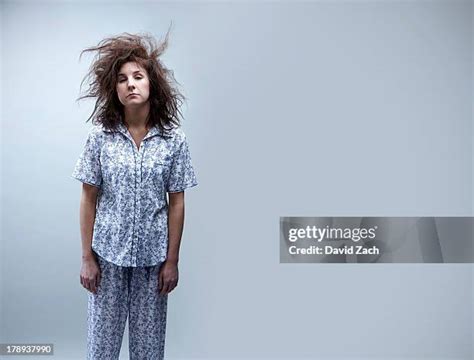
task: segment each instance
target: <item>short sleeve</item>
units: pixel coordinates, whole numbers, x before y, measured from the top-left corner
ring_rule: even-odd
[[[183,136],[181,143],[179,147],[174,156],[171,167],[170,172],[168,183],[167,192],[179,192],[183,191],[188,188],[198,185],[194,169],[192,165],[188,142],[185,136]]]
[[[89,131],[84,148],[77,161],[75,167],[71,176],[81,182],[100,187],[102,182],[102,178],[100,160],[100,146],[98,132],[93,128]]]

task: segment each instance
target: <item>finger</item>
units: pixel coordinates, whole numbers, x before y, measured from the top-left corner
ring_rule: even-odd
[[[173,283],[168,292],[169,293],[171,293],[176,287],[177,286],[175,282],[174,285]]]
[[[88,290],[90,290],[90,287],[89,282],[87,278],[84,278],[83,283],[84,281],[84,287]]]
[[[100,284],[101,278],[101,272],[99,271],[97,278],[97,286],[101,285]]]
[[[159,273],[158,282],[158,289],[161,291],[163,288],[163,277],[162,272]]]
[[[167,294],[168,293],[169,293],[173,290],[175,286],[175,282],[171,280],[170,280],[168,284]]]
[[[160,291],[160,295],[164,295],[165,293],[165,285],[162,281]]]
[[[165,281],[163,285],[161,293],[162,295],[166,295],[168,292],[169,286],[169,282],[167,281]]]
[[[83,287],[83,288],[87,289],[87,286],[85,278],[83,278],[81,279],[81,283]]]
[[[95,278],[94,278],[90,280],[91,292],[95,293],[96,291],[96,283]]]

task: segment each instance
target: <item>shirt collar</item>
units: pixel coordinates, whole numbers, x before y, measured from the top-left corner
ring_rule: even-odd
[[[144,138],[143,140],[147,139],[156,135],[159,135],[163,137],[172,137],[170,131],[166,132],[162,131],[158,126],[159,125],[154,125],[148,132]],[[117,125],[115,130],[110,130],[103,127],[103,130],[107,132],[112,132],[116,131],[120,132],[130,139],[132,139],[131,135],[129,131],[123,122],[121,122]]]

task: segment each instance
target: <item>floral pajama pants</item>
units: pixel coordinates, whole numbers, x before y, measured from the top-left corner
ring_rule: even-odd
[[[128,315],[129,329],[129,354],[131,360],[160,360],[164,358],[167,306],[167,295],[160,295],[158,288],[158,275],[162,263],[154,266],[140,267],[124,267],[115,265],[96,255],[101,271],[101,278],[96,294],[89,293],[87,319],[88,323],[87,344],[87,359],[100,360],[118,360],[126,321]]]

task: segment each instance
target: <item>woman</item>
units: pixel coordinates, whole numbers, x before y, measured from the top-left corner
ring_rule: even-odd
[[[165,68],[158,59],[167,47],[168,31],[165,41],[158,47],[152,36],[127,34],[104,39],[96,46],[82,51],[99,51],[87,76],[92,78],[88,94],[79,98],[98,97],[92,116],[94,125],[89,132],[85,145],[71,176],[83,182],[80,206],[80,226],[82,242],[82,264],[79,282],[89,291],[87,359],[118,359],[127,316],[129,325],[129,350],[131,359],[163,359],[166,327],[167,295],[177,286],[179,250],[184,221],[184,190],[197,184],[186,137],[180,125],[178,108],[183,97],[174,87],[175,81],[171,71]]]

